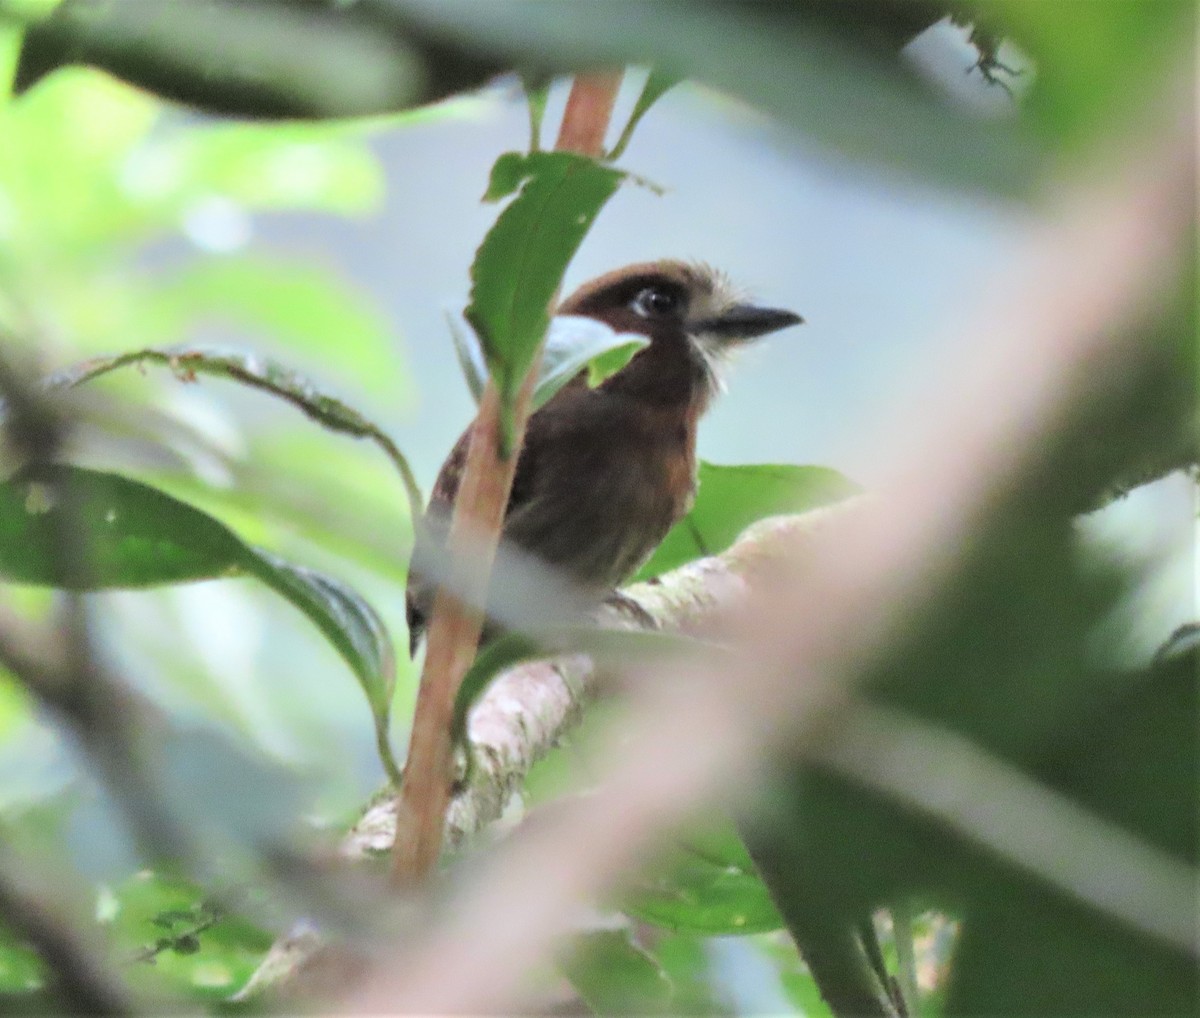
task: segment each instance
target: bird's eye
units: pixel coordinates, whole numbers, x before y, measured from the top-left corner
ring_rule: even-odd
[[[632,303],[633,310],[639,315],[643,317],[661,316],[673,313],[678,309],[680,301],[678,294],[668,289],[660,287],[647,287],[638,293]]]

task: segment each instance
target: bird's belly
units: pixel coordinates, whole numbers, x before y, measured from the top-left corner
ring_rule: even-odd
[[[682,458],[645,458],[640,469],[630,469],[629,460],[587,472],[582,483],[564,487],[514,515],[506,526],[506,535],[543,561],[568,573],[575,581],[590,586],[612,588],[626,580],[640,568],[670,529],[689,510],[694,492],[694,467]]]

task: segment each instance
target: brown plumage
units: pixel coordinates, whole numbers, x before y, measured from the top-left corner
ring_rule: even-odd
[[[724,276],[702,265],[666,260],[634,265],[611,272],[582,286],[559,306],[557,314],[591,317],[620,332],[640,333],[651,341],[622,369],[592,389],[582,372],[530,417],[506,512],[503,539],[564,573],[580,587],[600,597],[633,575],[671,528],[689,510],[695,491],[697,422],[720,388],[719,369],[727,351],[743,342],[801,321],[795,313],[741,304]],[[432,531],[448,517],[458,491],[470,435],[469,427],[453,448],[437,477],[427,512]],[[407,603],[411,645],[415,652],[432,603],[432,586],[410,576]]]

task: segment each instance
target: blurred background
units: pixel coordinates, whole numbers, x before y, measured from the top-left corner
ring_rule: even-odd
[[[0,107],[0,322],[39,373],[95,356],[182,342],[256,349],[305,372],[381,426],[408,456],[424,492],[473,411],[446,322],[466,304],[472,257],[498,210],[480,200],[497,155],[529,146],[529,116],[519,80],[506,75],[480,90],[407,112],[340,120],[261,123],[200,115],[92,69],[60,68]],[[744,351],[700,433],[701,457],[718,464],[784,463],[832,467],[870,491],[888,463],[865,439],[928,408],[914,403],[944,358],[973,339],[963,328],[1038,223],[1029,196],[911,173],[779,122],[717,89],[683,83],[649,111],[619,164],[634,175],[608,204],[568,270],[565,290],[629,262],[676,256],[709,262],[764,302],[798,311],[806,323]],[[249,827],[269,815],[338,831],[383,782],[369,711],[344,663],[294,606],[250,579],[88,594],[97,641],[117,672],[201,744],[215,731],[237,748],[220,773],[206,772],[213,750],[178,753],[180,787],[220,813],[237,786]],[[404,586],[412,533],[402,486],[374,446],[318,428],[292,408],[226,382],[153,367],[113,374],[88,388],[70,460],[146,480],[224,521],[244,540],[346,581],[378,610],[403,646]],[[137,855],[75,747],[0,670],[0,811],[34,845],[56,845],[89,880],[126,880]],[[1180,472],[1082,518],[1077,526],[1138,579],[1127,599],[1120,665],[1143,666],[1173,629],[1197,615],[1196,486]],[[943,20],[908,44],[901,59],[949,106],[986,122],[1014,122],[1040,71],[1007,42],[997,54],[1004,73],[985,76],[969,30]],[[782,1009],[782,990],[757,976],[763,964],[791,975],[775,942],[720,939],[705,947],[715,978],[742,1014]],[[186,977],[223,995],[251,971],[265,936],[241,932],[237,951]],[[56,601],[47,589],[5,584],[0,599],[31,618],[47,617]],[[403,747],[417,675],[400,660],[392,738]],[[561,82],[551,87],[542,140],[552,141],[566,96]],[[0,21],[0,68],[15,68],[21,34]],[[613,123],[624,123],[646,75],[630,72]],[[15,979],[13,955],[0,951],[0,976]],[[102,890],[96,915],[117,906]]]
[[[96,71],[68,68],[7,109],[9,146],[0,198],[10,312],[32,322],[40,368],[53,371],[85,356],[180,341],[259,348],[308,371],[384,427],[408,455],[424,491],[474,409],[453,352],[445,316],[465,306],[471,257],[497,211],[479,200],[495,156],[528,145],[528,113],[515,78],[417,112],[360,121],[278,127],[214,121],[176,109]],[[693,258],[719,267],[758,298],[803,313],[806,324],[743,352],[700,434],[700,455],[716,463],[788,463],[832,466],[869,489],[881,459],[862,444],[862,420],[904,419],[922,383],[910,366],[937,363],[939,350],[972,341],[956,329],[999,275],[1031,220],[1025,204],[943,189],[847,158],[710,89],[686,83],[665,95],[636,134],[621,163],[649,184],[624,184],[568,269],[567,289],[622,264],[661,257]],[[134,436],[95,435],[79,461],[111,466],[116,458],[215,511],[240,533],[354,582],[399,631],[409,531],[401,490],[365,445],[323,433],[288,408],[215,380],[190,386],[154,370],[98,384],[155,409],[192,461],[169,463]],[[335,656],[292,608],[248,581],[91,596],[106,619],[104,641],[149,693],[172,706],[217,715],[276,757],[313,774],[328,804],[354,802],[381,780],[367,711],[347,689]],[[1111,507],[1088,527],[1156,566],[1146,593],[1144,646],[1151,649],[1191,612],[1191,485],[1169,479]],[[909,44],[905,57],[954,101],[995,119],[1016,116],[1015,95],[981,75],[965,30],[946,21]],[[70,774],[59,743],[23,717],[14,699],[4,747],[6,799],[38,795]],[[634,71],[623,88],[614,123],[622,123],[645,78]],[[544,130],[553,132],[566,95],[561,84],[552,90]],[[412,696],[414,676],[401,665],[400,702]],[[286,685],[263,686],[265,658]],[[1032,75],[1019,51],[1004,51],[1010,66]]]

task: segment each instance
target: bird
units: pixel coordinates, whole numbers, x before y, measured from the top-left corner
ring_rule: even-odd
[[[559,305],[555,314],[590,317],[621,333],[637,333],[649,341],[625,365],[593,388],[583,370],[529,417],[503,522],[502,540],[562,574],[598,601],[636,574],[668,532],[691,509],[697,485],[697,422],[723,389],[724,371],[730,352],[753,340],[804,321],[796,312],[747,303],[725,274],[703,263],[665,259],[621,267],[582,285]],[[425,514],[424,534],[443,535],[458,492],[473,425],[460,436],[438,473]],[[417,572],[410,572],[406,600],[411,652],[415,656],[432,608],[435,586]]]

